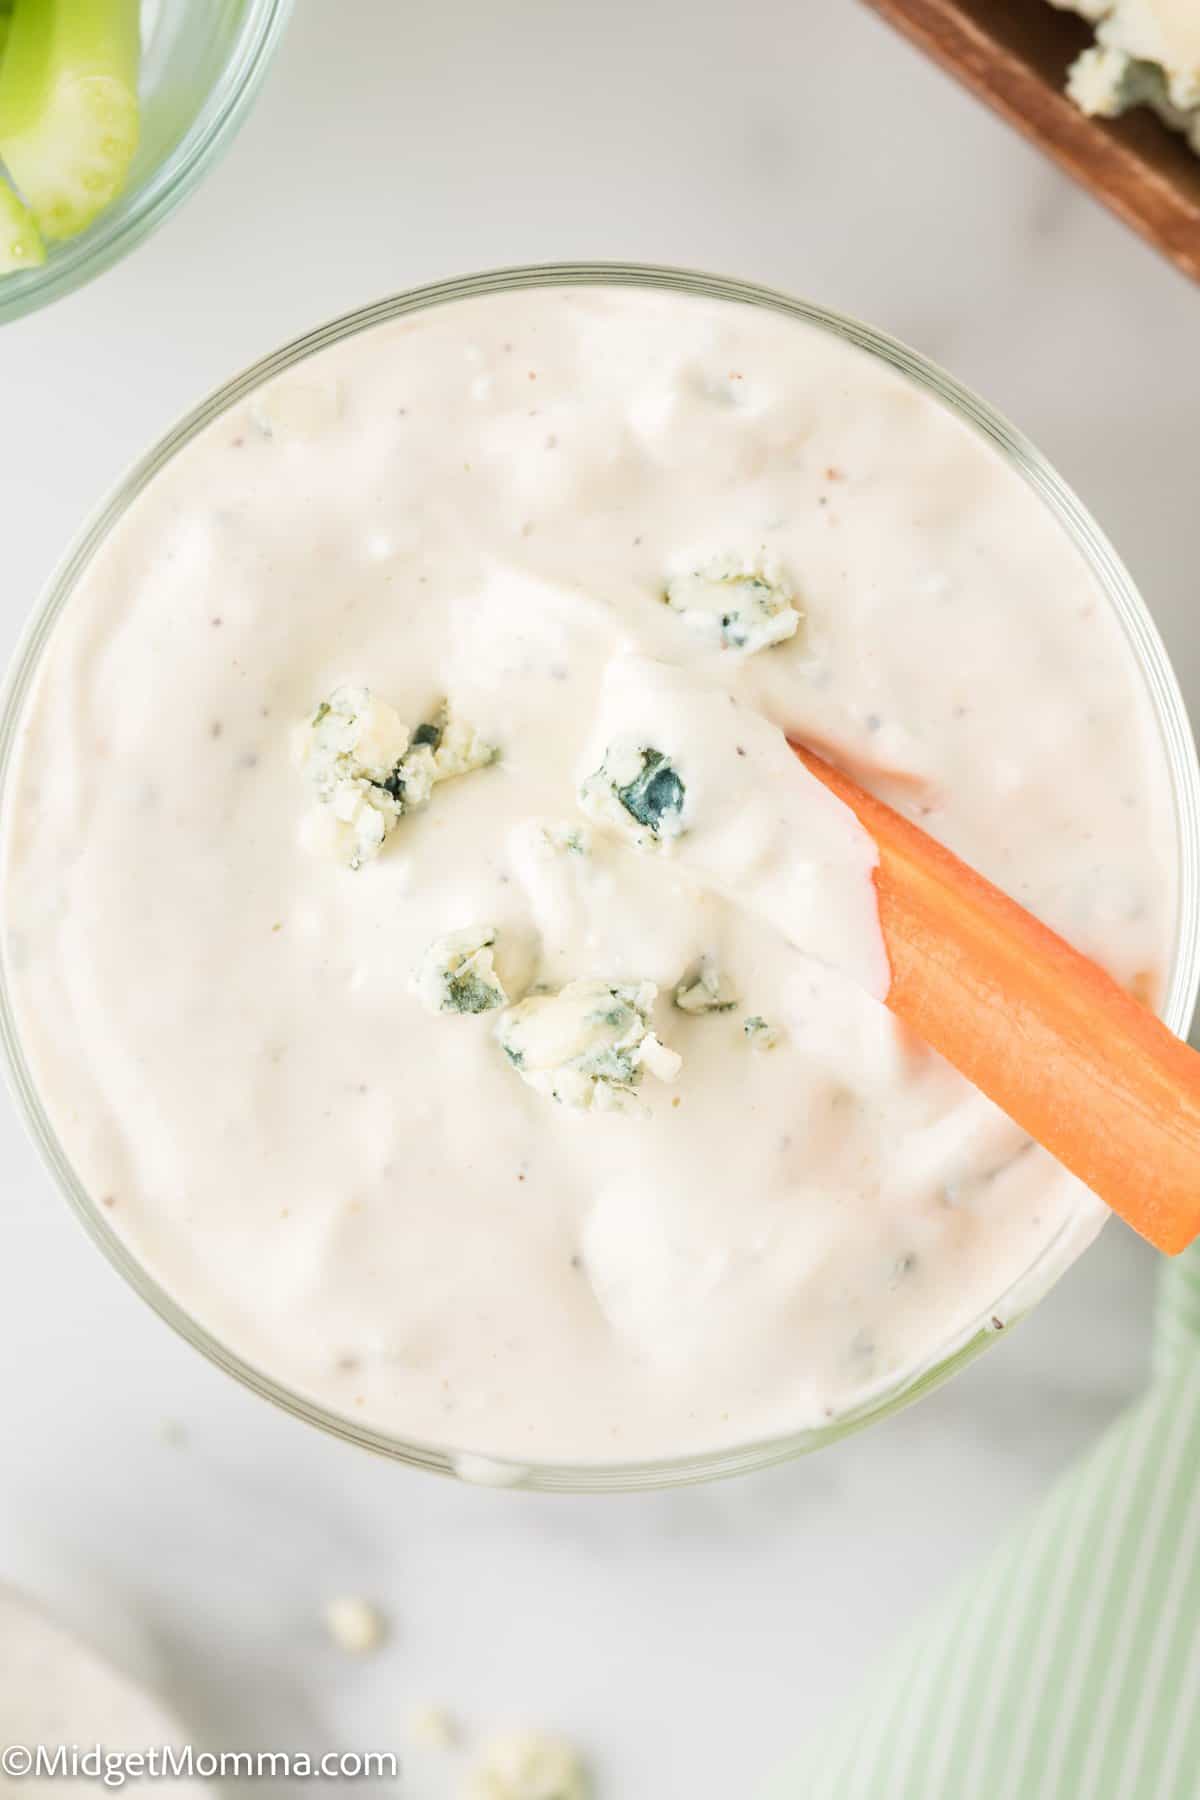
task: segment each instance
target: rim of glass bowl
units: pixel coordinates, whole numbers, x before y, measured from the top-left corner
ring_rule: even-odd
[[[290,15],[293,0],[249,0],[220,72],[194,119],[170,153],[140,182],[117,197],[86,232],[53,247],[45,264],[6,276],[0,281],[0,324],[16,321],[70,294],[121,259],[166,220],[225,151],[248,114]]]
[[[511,268],[447,281],[409,291],[347,314],[294,341],[238,375],[190,412],[130,471],[84,527],[49,582],[13,659],[0,713],[0,820],[7,834],[8,789],[21,714],[51,632],[81,577],[113,528],[157,472],[217,416],[256,387],[316,352],[388,320],[458,300],[528,288],[610,285],[676,291],[762,307],[817,327],[879,358],[958,415],[1005,457],[1052,512],[1086,560],[1117,615],[1147,687],[1171,772],[1179,859],[1179,915],[1164,1017],[1174,1031],[1186,1031],[1200,979],[1200,769],[1180,690],[1149,612],[1111,546],[1081,503],[1028,441],[979,398],[901,343],[837,312],[758,286],[697,272],[652,266],[585,263]],[[1013,1323],[1047,1291],[1070,1258],[1080,1221],[1069,1221],[1017,1282],[928,1359],[823,1427],[801,1429],[710,1452],[620,1463],[511,1463],[452,1448],[404,1440],[354,1421],[291,1391],[234,1353],[182,1309],[125,1247],[76,1177],[36,1091],[16,1030],[3,947],[0,943],[0,1028],[9,1079],[35,1141],[62,1191],[91,1235],[134,1288],[184,1338],[251,1389],[313,1425],[403,1463],[500,1485],[563,1491],[604,1491],[678,1485],[756,1469],[820,1447],[896,1410],[946,1379],[997,1338],[993,1314]]]

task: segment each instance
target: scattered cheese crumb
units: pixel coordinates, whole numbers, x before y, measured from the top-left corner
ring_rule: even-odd
[[[470,1772],[465,1790],[466,1800],[589,1800],[591,1785],[577,1751],[563,1739],[540,1732],[526,1730],[506,1733],[493,1738],[484,1748],[480,1758]]]
[[[431,1751],[446,1752],[454,1748],[458,1740],[458,1729],[452,1714],[445,1708],[433,1703],[426,1703],[416,1707],[410,1712],[407,1723],[407,1738],[412,1745],[418,1748]]]
[[[387,1635],[386,1623],[381,1612],[363,1597],[346,1595],[336,1598],[329,1602],[325,1610],[325,1623],[330,1636],[341,1650],[354,1655],[369,1654],[380,1647]]]

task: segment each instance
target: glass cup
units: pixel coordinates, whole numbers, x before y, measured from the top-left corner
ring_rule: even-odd
[[[291,0],[142,0],[143,51],[139,82],[140,138],[127,186],[82,234],[48,246],[45,264],[0,277],[0,323],[15,320],[73,291],[123,257],[170,215],[226,148],[248,112],[279,41],[290,10]]]
[[[904,345],[839,314],[767,289],[694,272],[651,267],[581,264],[504,270],[443,282],[378,302],[326,325],[260,361],[201,403],[134,467],[84,528],[50,582],[17,652],[0,713],[0,822],[7,820],[14,747],[25,702],[52,631],[90,562],[148,482],[214,418],[305,358],[378,324],[460,299],[546,286],[627,286],[700,295],[771,310],[835,335],[888,365],[983,437],[1021,476],[1081,553],[1118,621],[1148,694],[1171,774],[1180,894],[1176,934],[1162,1016],[1177,1034],[1188,1028],[1200,983],[1200,769],[1180,692],[1157,631],[1128,574],[1085,508],[1030,443],[981,400]],[[304,1420],[398,1461],[480,1482],[557,1491],[610,1491],[679,1485],[756,1469],[821,1447],[891,1413],[939,1384],[996,1340],[993,1312],[1014,1323],[1046,1293],[1088,1239],[1069,1222],[1016,1283],[995,1297],[980,1318],[869,1399],[818,1428],[802,1429],[711,1452],[637,1462],[512,1464],[389,1435],[313,1402],[242,1359],[183,1310],[127,1249],[75,1173],[35,1088],[15,1026],[4,945],[0,944],[0,1031],[9,1077],[33,1136],[57,1184],[106,1255],[146,1300],[186,1339],[246,1385]]]

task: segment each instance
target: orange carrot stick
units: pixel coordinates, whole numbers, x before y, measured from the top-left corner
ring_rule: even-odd
[[[851,809],[879,847],[875,876],[881,928],[892,972],[887,1005],[1142,1235],[1167,1254],[1177,1254],[1200,1233],[1200,1057],[1103,971],[932,838],[809,750],[793,746],[804,765]]]

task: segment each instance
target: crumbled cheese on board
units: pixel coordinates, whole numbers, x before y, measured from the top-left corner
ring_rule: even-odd
[[[1067,92],[1081,110],[1092,116],[1115,117],[1138,105],[1149,105],[1167,125],[1185,135],[1193,149],[1200,153],[1200,7],[1192,0],[1051,0],[1059,9],[1076,11],[1095,25],[1096,43],[1078,57],[1068,73]]]

